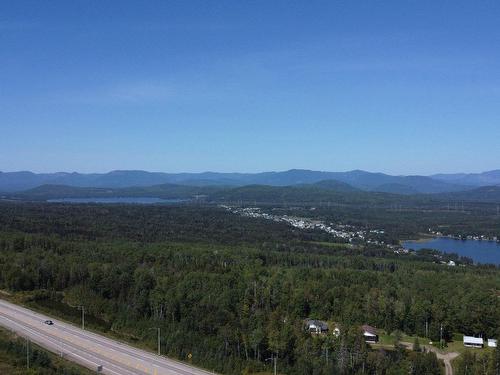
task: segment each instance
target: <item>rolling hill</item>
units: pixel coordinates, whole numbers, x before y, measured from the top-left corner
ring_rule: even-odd
[[[450,183],[462,185],[473,186],[479,187],[480,186],[491,186],[500,185],[500,170],[493,170],[489,171],[480,173],[472,173],[468,174],[464,173],[452,174],[439,174],[431,176],[434,179]]]
[[[438,199],[459,202],[459,201],[470,202],[481,202],[500,203],[500,186],[484,186],[471,190],[459,192],[446,193],[434,195]]]
[[[9,194],[11,198],[34,200],[44,200],[68,198],[93,198],[116,197],[152,197],[166,199],[190,199],[197,196],[206,196],[215,192],[220,188],[214,187],[206,187],[188,186],[172,184],[161,184],[144,187],[114,188],[94,188],[78,187],[63,185],[44,185],[21,192]]]
[[[192,173],[169,173],[138,171],[114,171],[101,174],[97,173],[87,174],[62,172],[49,174],[38,174],[31,172],[0,172],[0,192],[18,192],[34,188],[43,185],[63,185],[77,187],[110,188],[143,187],[165,184],[172,184],[186,186],[237,186],[256,185],[285,186],[313,184],[323,181],[333,180],[350,185],[354,188],[362,190],[409,194],[414,193],[436,193],[460,191],[470,189],[470,185],[463,185],[425,176],[394,176],[381,173],[375,173],[358,170],[343,172],[330,172],[295,169],[279,172],[245,173],[220,173],[214,172]]]
[[[367,191],[356,188],[346,183],[334,180],[324,180],[311,184],[304,184],[285,186],[259,185],[258,184],[239,186],[195,186],[172,184],[163,184],[148,186],[117,188],[78,187],[63,185],[44,185],[21,192],[7,193],[6,198],[26,200],[44,200],[68,198],[138,197],[150,197],[166,199],[189,199],[202,197],[205,201],[216,202],[236,202],[287,203],[313,203],[317,202],[350,203],[392,203],[415,202],[455,202],[459,201],[482,202],[500,202],[500,186],[491,186],[456,192],[449,192],[434,194],[427,194],[417,193],[406,186],[397,184],[381,186],[379,191]]]

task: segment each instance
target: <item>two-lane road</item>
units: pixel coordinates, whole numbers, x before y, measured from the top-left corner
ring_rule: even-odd
[[[5,301],[0,299],[0,326],[7,328],[49,350],[95,371],[101,365],[103,374],[119,375],[146,374],[153,375],[208,375],[214,373],[206,371],[135,348],[88,331],[82,330],[74,326]],[[51,320],[55,323],[51,325],[45,324],[45,320]]]

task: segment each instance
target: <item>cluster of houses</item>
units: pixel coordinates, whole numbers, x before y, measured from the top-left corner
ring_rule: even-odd
[[[445,234],[440,231],[436,231],[429,228],[428,230],[430,234],[431,234],[438,237],[446,237],[458,240],[464,240],[485,241],[500,242],[500,237],[496,236],[476,235],[461,235]]]
[[[247,217],[260,218],[277,222],[284,222],[295,228],[302,229],[311,229],[323,231],[343,240],[350,243],[357,243],[364,242],[369,245],[384,246],[391,250],[396,254],[408,254],[409,250],[399,245],[392,245],[385,243],[386,242],[379,238],[385,234],[385,230],[381,229],[371,229],[371,230],[356,228],[355,226],[338,223],[331,223],[327,224],[319,220],[315,220],[307,218],[292,216],[271,214],[263,211],[257,207],[248,207],[244,208],[225,205],[218,205],[234,214]]]
[[[337,223],[324,224],[324,222],[307,218],[284,215],[276,215],[262,212],[260,208],[254,207],[243,208],[221,205],[219,206],[235,214],[248,217],[261,218],[278,222],[284,222],[296,228],[303,229],[312,229],[324,231],[334,236],[345,240],[349,242],[362,241],[366,241],[368,243],[380,245],[385,243],[382,241],[374,240],[369,238],[384,234],[384,230],[379,229],[363,230],[354,227],[354,226]]]
[[[482,348],[485,346],[492,348],[496,348],[499,342],[495,339],[490,339],[484,340],[483,338],[463,335],[463,343],[465,347],[476,348]],[[314,319],[306,319],[304,323],[307,331],[312,334],[327,334],[330,330],[329,324],[325,321]],[[361,328],[365,342],[371,344],[376,344],[379,340],[377,329],[369,325],[362,325]],[[340,336],[340,329],[336,324],[332,330],[332,334],[337,337]]]
[[[306,330],[312,334],[325,334],[329,332],[329,327],[328,323],[320,320],[312,319],[306,319],[305,324]],[[379,337],[376,328],[372,327],[368,325],[362,325],[361,328],[365,342],[371,344],[378,343]],[[340,335],[340,328],[335,325],[332,331],[333,335],[337,337]]]
[[[465,347],[476,348],[482,348],[486,345],[491,348],[496,348],[499,342],[495,339],[487,339],[486,341],[481,337],[468,336],[464,335],[463,338],[463,344]]]

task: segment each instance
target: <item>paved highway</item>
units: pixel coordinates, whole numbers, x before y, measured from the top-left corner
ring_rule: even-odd
[[[206,371],[144,351],[93,333],[79,329],[74,326],[18,306],[0,299],[0,325],[12,331],[65,358],[95,371],[102,365],[102,374],[121,375],[143,374],[154,375],[208,375],[214,373]],[[55,323],[51,325],[45,324],[45,320],[51,320]]]

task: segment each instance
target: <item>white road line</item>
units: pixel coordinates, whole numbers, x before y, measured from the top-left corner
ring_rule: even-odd
[[[64,353],[64,350],[68,350],[70,349],[65,349],[63,345],[57,341],[53,341],[48,337],[42,335],[34,330],[24,326],[4,316],[0,316],[0,320],[5,320],[9,321],[11,325],[17,326],[19,330],[15,330],[15,332],[22,336],[24,336],[41,346],[44,346],[46,340],[56,348],[59,348],[60,353]],[[91,369],[95,370],[98,365],[102,365],[102,361],[97,362],[97,363],[87,358],[81,356],[73,352],[68,351],[65,355],[76,357],[84,362],[92,364]],[[119,373],[109,368],[105,368],[106,372],[110,372],[119,375],[123,375],[123,373]],[[86,353],[88,356],[93,357],[91,354]],[[22,334],[26,332],[30,334]],[[94,357],[98,360],[98,358]]]
[[[49,340],[64,341],[66,346],[74,345],[73,350],[79,350],[87,355],[123,371],[117,372],[110,369],[114,374],[123,375],[127,373],[134,375],[140,373],[144,374],[195,375],[208,375],[214,373],[184,364],[180,362],[152,354],[142,350],[136,349],[125,344],[103,337],[91,332],[81,330],[71,325],[53,319],[54,326],[43,326],[43,321],[48,320],[48,317],[0,299],[0,311],[4,310],[5,314],[9,314],[15,318],[9,319],[12,325],[13,319],[17,320],[18,331],[26,325],[33,327],[36,334],[45,338],[42,334],[56,336]],[[135,364],[135,369],[140,369],[143,371],[133,370]],[[74,352],[70,354],[79,357]],[[36,324],[41,324],[40,328]]]

